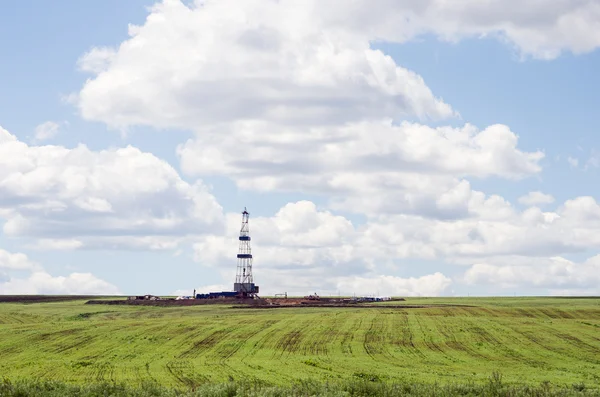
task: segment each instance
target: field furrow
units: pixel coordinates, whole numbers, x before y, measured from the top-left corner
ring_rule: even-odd
[[[505,381],[539,384],[547,380],[560,384],[583,382],[589,387],[600,386],[600,299],[524,298],[441,299],[437,300],[415,298],[406,302],[422,306],[431,302],[464,302],[463,307],[433,306],[422,308],[276,308],[268,310],[245,310],[216,305],[188,307],[109,307],[84,305],[82,301],[19,304],[15,303],[0,304],[0,372],[3,376],[62,380],[74,383],[125,381],[138,384],[147,381],[192,388],[206,382],[247,379],[258,379],[266,382],[283,383],[308,378],[326,380],[350,378],[394,380],[407,379],[429,382],[441,380],[485,382],[493,371],[501,371]]]

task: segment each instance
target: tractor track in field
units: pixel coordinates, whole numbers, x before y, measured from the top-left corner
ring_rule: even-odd
[[[399,320],[395,328],[402,331],[400,339],[394,340],[394,344],[402,347],[404,351],[413,356],[421,358],[425,357],[424,353],[419,349],[417,347],[414,342],[414,334],[410,325],[409,318],[408,314],[404,311],[398,319],[398,317],[394,318]]]
[[[307,336],[305,331],[310,327],[311,327],[311,323],[307,322],[304,322],[303,325],[298,328],[291,331],[287,332],[276,341],[275,348],[280,351],[279,357],[280,357],[287,353],[288,357],[291,353],[295,353],[301,350],[302,344]]]
[[[292,311],[265,311],[229,310],[229,305],[209,307],[110,307],[115,313],[86,315],[83,303],[42,303],[0,306],[0,372],[9,377],[27,376],[83,383],[126,382],[138,385],[145,380],[191,388],[203,383],[225,381],[230,374],[235,380],[248,379],[283,382],[309,376],[325,381],[354,376],[358,373],[382,375],[382,379],[411,378],[424,382],[438,375],[449,382],[470,379],[485,381],[486,372],[498,368],[508,382],[535,382],[545,379],[557,385],[578,382],[594,385],[600,363],[600,301],[569,302],[538,299],[439,300],[415,299],[415,305],[358,304],[349,306],[299,305]],[[428,305],[439,302],[475,303],[475,305]]]
[[[449,349],[456,351],[463,352],[470,356],[480,360],[491,360],[491,357],[481,353],[470,347],[466,344],[458,340],[455,333],[449,327],[439,323],[435,321],[435,326],[439,333],[443,335],[446,339],[445,344]]]
[[[388,335],[386,331],[387,324],[387,316],[377,313],[371,320],[369,328],[365,333],[363,340],[363,347],[368,356],[375,360],[377,359],[377,356],[382,356],[391,359],[395,358],[388,351],[387,347],[389,346]]]
[[[236,341],[229,346],[222,346],[218,348],[216,352],[219,356],[222,362],[230,358],[242,348],[250,339],[276,324],[279,321],[267,321],[258,328],[251,331],[242,333],[242,337],[236,337],[235,340]]]
[[[303,330],[307,328],[305,327],[301,330],[296,330],[288,332],[281,338],[277,341],[276,347],[281,350],[281,355],[287,352],[288,354],[297,352],[300,348],[300,345],[304,337]]]
[[[165,367],[169,373],[181,384],[186,386],[190,388],[193,388],[203,383],[206,383],[209,379],[207,376],[201,375],[196,376],[193,365],[186,361],[177,360],[179,361],[170,361],[165,364]],[[185,370],[189,370],[186,372]]]
[[[512,331],[522,336],[532,343],[538,346],[547,351],[559,356],[566,357],[580,361],[581,359],[581,355],[575,354],[563,348],[553,346],[552,344],[544,343],[534,332],[530,331],[525,331],[517,327],[512,326],[508,326]],[[589,362],[596,364],[600,364],[600,360],[585,360]],[[555,338],[557,335],[551,332]]]
[[[312,349],[309,351],[318,355],[329,355],[329,346],[337,340],[339,336],[341,331],[339,326],[335,326],[332,328],[330,328],[324,331],[319,334],[319,338],[316,339]]]
[[[527,365],[537,367],[543,366],[543,363],[539,361],[526,356],[510,347],[509,344],[504,341],[499,339],[484,328],[470,323],[469,331],[474,332],[483,341],[493,348],[494,351],[497,351],[504,356]]]
[[[253,351],[265,349],[265,350],[276,342],[274,342],[277,337],[277,335],[281,333],[281,330],[277,328],[273,328],[267,332],[256,341],[252,349]]]
[[[315,355],[319,356],[321,355],[326,356],[329,352],[328,346],[337,339],[341,329],[341,325],[336,317],[331,318],[331,316],[328,315],[322,316],[324,321],[318,320],[319,324],[327,324],[328,328],[320,329],[310,339],[310,343],[304,345],[304,347],[301,352],[306,355]],[[334,324],[328,324],[326,321],[332,319]]]
[[[482,317],[502,317],[501,313],[500,313],[496,310],[484,307],[482,307],[477,310],[479,311],[486,314],[486,315]]]
[[[353,356],[352,343],[354,340],[355,332],[349,331],[345,331],[341,333],[342,337],[340,343],[341,348],[342,352],[346,355]],[[361,329],[363,321],[363,317],[358,317],[358,324],[351,329]]]
[[[170,340],[172,345],[172,350],[183,351],[180,356],[191,349],[193,349],[193,343],[190,348],[190,341],[201,340],[206,338],[213,332],[214,332],[220,329],[214,324],[203,324],[205,325],[195,327],[191,326],[182,328],[178,327],[168,330],[172,335]]]
[[[516,308],[515,311],[518,316],[516,317],[523,317],[530,318],[534,319],[539,317],[535,314],[535,310],[537,309],[528,309],[528,310],[520,308]]]
[[[62,342],[58,345],[53,351],[55,353],[65,354],[74,349],[76,350],[84,346],[89,345],[93,341],[97,339],[97,336],[92,336],[87,335],[76,338],[74,341]]]
[[[415,317],[416,322],[420,330],[423,337],[423,342],[427,348],[431,351],[436,354],[440,354],[443,358],[450,361],[455,359],[450,355],[437,343],[432,339],[431,335],[422,323],[421,319],[419,317]]]
[[[203,353],[211,349],[216,345],[222,340],[227,337],[238,328],[236,327],[229,327],[224,329],[218,329],[199,341],[193,343],[191,347],[179,355],[179,358],[195,358],[199,356]]]
[[[552,334],[556,337],[561,339],[574,346],[578,349],[591,353],[600,357],[600,349],[596,346],[590,344],[574,336],[569,334],[563,333],[551,327],[546,327],[547,331]],[[596,362],[600,364],[600,361]]]
[[[115,380],[114,373],[114,367],[111,363],[105,362],[99,364],[94,367],[94,380],[99,381],[104,381],[108,380],[113,381]]]
[[[557,309],[550,309],[540,308],[539,311],[548,317],[552,319],[575,319],[574,315],[565,311]]]
[[[263,331],[265,335],[261,335],[257,341],[255,341],[241,359],[241,362],[245,363],[248,358],[255,355],[257,351],[264,349],[266,350],[268,346],[268,343],[273,341],[278,333],[281,331],[277,328],[273,329],[273,326],[281,322],[280,320],[270,320],[265,323],[264,329],[253,336],[259,335]],[[275,355],[273,352],[273,356]]]
[[[597,325],[585,322],[586,321],[579,321],[579,324],[581,324],[585,326],[586,330],[585,331],[587,332],[583,332],[581,333],[592,339],[595,341],[600,342],[600,324]],[[594,335],[590,335],[587,331],[589,330],[589,326],[590,327],[594,328],[595,333]]]
[[[157,382],[157,379],[155,378],[150,370],[150,362],[146,362],[145,365],[144,364],[146,374],[149,379],[154,382]]]

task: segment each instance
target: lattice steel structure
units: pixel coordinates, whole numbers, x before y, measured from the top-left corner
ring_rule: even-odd
[[[251,238],[249,232],[249,226],[248,222],[249,218],[249,214],[245,207],[242,213],[242,221],[239,238],[239,250],[237,256],[237,268],[236,279],[234,285],[234,291],[244,296],[248,296],[253,297],[258,291],[258,287],[254,283],[252,272],[252,267],[253,261],[251,247]]]

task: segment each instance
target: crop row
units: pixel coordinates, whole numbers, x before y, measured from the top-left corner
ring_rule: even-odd
[[[208,382],[219,382],[231,379],[249,379],[281,384],[303,379],[340,380],[361,376],[375,376],[386,381],[447,382],[483,382],[494,371],[501,371],[508,382],[536,383],[548,381],[558,384],[581,382],[598,387],[600,380],[600,309],[588,307],[577,310],[566,307],[545,313],[538,308],[456,308],[461,314],[449,313],[447,308],[425,309],[276,309],[267,311],[233,310],[225,308],[197,309],[132,308],[104,310],[88,314],[80,304],[53,304],[51,321],[16,321],[22,318],[41,316],[39,307],[28,305],[17,310],[0,306],[0,369],[0,373],[11,378],[49,378],[72,382],[125,381],[136,385],[150,380],[169,385],[191,387]],[[555,317],[561,312],[572,314]],[[587,311],[590,315],[580,318]]]

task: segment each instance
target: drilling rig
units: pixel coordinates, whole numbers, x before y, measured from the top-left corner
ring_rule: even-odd
[[[259,287],[253,283],[252,267],[253,261],[251,247],[251,239],[249,231],[249,213],[245,207],[242,216],[242,220],[239,238],[239,248],[237,256],[237,268],[236,277],[234,285],[234,290],[240,297],[254,298],[259,291]]]
[[[211,292],[203,294],[195,294],[195,299],[241,298],[248,298],[253,299],[258,297],[259,287],[253,283],[252,266],[251,238],[249,232],[249,227],[248,223],[249,217],[249,213],[245,207],[242,216],[242,221],[239,238],[239,250],[237,256],[237,267],[236,278],[234,284],[234,291]]]

